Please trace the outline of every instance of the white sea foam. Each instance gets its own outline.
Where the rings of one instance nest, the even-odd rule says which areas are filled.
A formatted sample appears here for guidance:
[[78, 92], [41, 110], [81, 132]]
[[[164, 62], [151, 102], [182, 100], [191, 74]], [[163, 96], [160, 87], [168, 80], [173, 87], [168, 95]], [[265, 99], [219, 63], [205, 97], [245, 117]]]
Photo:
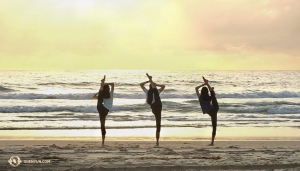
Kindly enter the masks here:
[[[67, 111], [71, 112], [92, 113], [98, 113], [96, 106], [96, 104], [84, 105], [60, 105], [53, 106], [47, 106], [43, 105], [37, 106], [17, 106], [19, 105], [11, 106], [0, 106], [0, 113], [22, 113], [43, 112], [58, 112]], [[300, 106], [295, 105], [267, 106], [245, 106], [241, 105], [239, 106], [224, 107], [220, 106], [219, 112], [228, 113], [235, 113], [239, 114], [244, 113], [251, 113], [274, 114], [300, 114]], [[163, 107], [163, 112], [176, 113], [200, 113], [200, 106], [195, 106], [195, 107], [188, 105], [187, 106], [181, 105], [180, 107], [180, 103], [175, 103], [171, 105], [165, 104]], [[132, 105], [114, 105], [112, 111], [113, 112], [128, 112], [133, 113], [146, 112], [151, 111], [150, 107], [145, 104], [136, 104]]]
[[236, 93], [218, 93], [217, 96], [219, 98], [299, 98], [300, 96], [300, 92], [288, 91], [273, 92], [267, 91], [257, 91], [259, 92], [254, 92]]
[[[4, 93], [0, 94], [0, 99], [63, 99], [78, 100], [91, 99], [93, 96], [95, 92], [90, 92], [92, 93], [79, 93], [57, 94], [52, 94], [30, 93]], [[218, 98], [273, 98], [300, 98], [300, 92], [284, 91], [280, 92], [263, 92], [229, 93], [219, 93], [215, 96]], [[192, 93], [191, 94], [187, 93], [182, 93], [178, 92], [176, 93], [161, 93], [161, 98], [168, 99], [195, 99], [197, 98], [196, 94]], [[145, 98], [145, 94], [141, 92], [142, 93], [135, 93], [137, 92], [132, 93], [128, 92], [129, 93], [115, 93], [114, 97], [116, 98], [131, 99], [143, 99]]]
[[[0, 97], [0, 129], [6, 128], [29, 127], [33, 126], [44, 129], [53, 127], [57, 129], [88, 128], [98, 128], [99, 122], [98, 112], [96, 107], [97, 101], [92, 99], [93, 94], [99, 90], [99, 75], [107, 75], [107, 82], [115, 82], [115, 89], [113, 109], [107, 118], [118, 127], [125, 127], [130, 124], [142, 128], [146, 121], [151, 121], [151, 126], [155, 119], [148, 104], [144, 104], [146, 96], [139, 86], [140, 82], [147, 81], [144, 71], [91, 71], [69, 72], [31, 71], [18, 72], [10, 71], [4, 73], [0, 72], [1, 76]], [[190, 126], [199, 127], [206, 124], [210, 126], [210, 116], [202, 114], [200, 105], [195, 92], [195, 86], [203, 83], [201, 76], [206, 76], [215, 89], [220, 108], [218, 114], [218, 126], [243, 126], [248, 124], [256, 126], [275, 126], [291, 126], [299, 125], [300, 113], [299, 71], [158, 71], [152, 72], [153, 80], [159, 84], [165, 84], [166, 88], [160, 95], [163, 103], [162, 120], [162, 125]], [[19, 78], [25, 78], [21, 82]]]

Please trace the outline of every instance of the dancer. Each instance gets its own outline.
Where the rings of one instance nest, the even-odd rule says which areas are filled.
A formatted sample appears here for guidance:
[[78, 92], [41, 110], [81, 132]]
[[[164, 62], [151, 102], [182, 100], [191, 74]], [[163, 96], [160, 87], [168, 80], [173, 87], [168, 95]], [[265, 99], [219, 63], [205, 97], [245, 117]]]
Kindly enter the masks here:
[[[102, 137], [102, 146], [104, 146], [105, 137], [106, 133], [105, 126], [105, 120], [108, 113], [108, 112], [112, 110], [113, 98], [114, 87], [114, 83], [105, 83], [105, 74], [104, 77], [101, 81], [100, 88], [99, 92], [94, 95], [93, 98], [98, 99], [97, 108], [97, 109], [99, 113], [101, 129]], [[109, 85], [111, 86], [111, 91], [109, 86]]]
[[[165, 86], [166, 85], [159, 85], [153, 82], [152, 78], [153, 77], [147, 74], [149, 73], [146, 73], [146, 74], [148, 78], [150, 80], [142, 83], [140, 83], [140, 86], [146, 94], [147, 98], [146, 99], [147, 102], [150, 106], [155, 117], [156, 121], [156, 145], [159, 146], [159, 142], [161, 125], [161, 117], [162, 105], [161, 100], [159, 94], [164, 90]], [[147, 83], [150, 83], [149, 88], [149, 90], [148, 90], [143, 86]], [[157, 86], [161, 88], [158, 90], [157, 91]]]
[[[204, 77], [202, 77], [205, 83], [199, 86], [195, 87], [196, 93], [198, 97], [203, 114], [207, 114], [206, 113], [210, 115], [213, 129], [212, 134], [211, 144], [208, 145], [210, 146], [214, 146], [214, 140], [216, 135], [217, 121], [217, 113], [219, 109], [219, 106], [216, 98], [215, 95], [214, 87], [211, 87], [208, 82]], [[199, 88], [202, 87], [201, 91], [201, 95], [199, 92]], [[209, 96], [208, 91], [209, 89], [211, 96]], [[212, 105], [211, 103], [212, 101]]]

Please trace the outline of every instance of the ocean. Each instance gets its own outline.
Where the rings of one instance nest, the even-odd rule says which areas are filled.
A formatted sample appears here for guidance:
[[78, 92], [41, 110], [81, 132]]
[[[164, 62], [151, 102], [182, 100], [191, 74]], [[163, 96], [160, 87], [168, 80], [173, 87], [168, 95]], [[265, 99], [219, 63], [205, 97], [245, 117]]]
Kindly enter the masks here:
[[202, 112], [195, 91], [195, 87], [203, 83], [202, 76], [206, 77], [215, 90], [220, 109], [218, 113], [218, 128], [227, 127], [239, 128], [244, 127], [286, 127], [300, 129], [300, 71], [152, 71], [130, 70], [85, 70], [81, 71], [0, 71], [0, 130], [75, 130], [96, 129], [100, 128], [99, 116], [96, 108], [97, 100], [92, 98], [99, 89], [100, 81], [106, 74], [106, 82], [115, 82], [115, 91], [112, 111], [107, 115], [106, 129], [126, 129], [155, 128], [155, 119], [149, 106], [145, 102], [145, 95], [138, 83], [147, 81], [146, 72], [153, 76], [154, 82], [167, 85], [161, 96], [163, 106], [162, 117], [162, 128], [193, 128], [200, 129], [211, 126], [210, 116], [202, 114]]

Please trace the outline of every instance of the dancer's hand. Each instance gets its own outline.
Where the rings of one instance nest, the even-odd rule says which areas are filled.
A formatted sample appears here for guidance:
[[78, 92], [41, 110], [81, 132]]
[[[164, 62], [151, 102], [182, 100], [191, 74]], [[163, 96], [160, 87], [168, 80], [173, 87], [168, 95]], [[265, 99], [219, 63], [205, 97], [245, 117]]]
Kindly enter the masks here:
[[100, 92], [95, 93], [97, 94], [94, 94], [93, 98], [96, 99], [98, 98], [98, 94]]
[[200, 85], [194, 88], [197, 90], [201, 87], [205, 86], [205, 84], [201, 84], [203, 85]]
[[147, 83], [149, 83], [149, 81], [145, 81], [145, 82], [140, 83], [140, 86], [143, 86]]

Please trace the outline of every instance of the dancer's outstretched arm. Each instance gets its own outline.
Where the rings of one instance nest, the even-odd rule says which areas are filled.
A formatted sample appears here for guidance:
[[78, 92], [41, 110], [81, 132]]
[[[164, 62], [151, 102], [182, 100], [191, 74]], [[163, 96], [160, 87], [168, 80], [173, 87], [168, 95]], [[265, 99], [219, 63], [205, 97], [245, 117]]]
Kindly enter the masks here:
[[146, 88], [144, 87], [146, 83], [149, 83], [149, 81], [145, 81], [145, 82], [140, 83], [140, 86], [142, 89], [143, 90]]
[[203, 85], [200, 85], [196, 87], [195, 88], [196, 93], [198, 97], [199, 99], [201, 94], [199, 91], [199, 88], [205, 86], [205, 84], [201, 84]]
[[114, 83], [106, 83], [103, 85], [110, 85], [111, 86], [111, 90], [109, 91], [114, 92]]
[[98, 92], [95, 94], [94, 94], [93, 98], [96, 99], [98, 99]]
[[165, 88], [165, 85], [156, 84], [156, 86], [160, 87], [159, 92], [160, 90], [160, 94]]

